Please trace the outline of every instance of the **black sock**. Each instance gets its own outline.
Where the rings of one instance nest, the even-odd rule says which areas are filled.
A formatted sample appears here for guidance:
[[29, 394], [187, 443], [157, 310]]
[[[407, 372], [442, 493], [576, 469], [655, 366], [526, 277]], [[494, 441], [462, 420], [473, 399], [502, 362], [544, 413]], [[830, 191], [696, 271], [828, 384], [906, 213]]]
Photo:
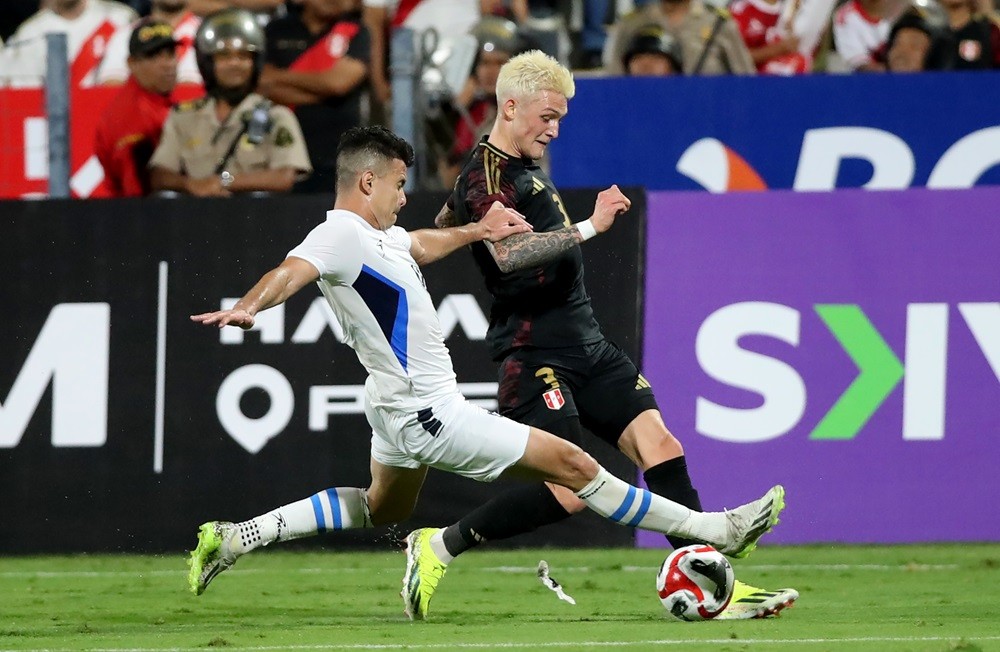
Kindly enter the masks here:
[[[692, 485], [687, 469], [685, 457], [681, 456], [649, 468], [643, 475], [645, 482], [652, 492], [699, 512], [703, 511], [698, 492]], [[675, 536], [667, 535], [667, 539], [675, 549], [700, 542]]]
[[571, 514], [564, 509], [546, 485], [538, 484], [518, 487], [500, 495], [466, 515], [457, 523], [446, 528], [442, 534], [445, 547], [451, 555], [455, 556], [485, 541], [503, 539], [533, 531], [539, 527], [568, 518]]

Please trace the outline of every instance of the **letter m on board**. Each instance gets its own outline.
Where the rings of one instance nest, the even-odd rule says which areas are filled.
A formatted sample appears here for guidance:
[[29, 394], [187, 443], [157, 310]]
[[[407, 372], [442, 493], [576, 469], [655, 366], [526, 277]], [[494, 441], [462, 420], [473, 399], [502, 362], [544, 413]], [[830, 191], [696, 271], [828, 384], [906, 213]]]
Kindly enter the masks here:
[[[106, 303], [57, 304], [50, 312], [10, 390], [0, 406], [0, 448], [11, 448], [18, 445], [48, 386], [52, 384], [51, 443], [57, 447], [84, 447], [103, 446], [107, 437], [110, 322], [110, 306]], [[1, 363], [13, 365], [15, 361], [4, 358]]]

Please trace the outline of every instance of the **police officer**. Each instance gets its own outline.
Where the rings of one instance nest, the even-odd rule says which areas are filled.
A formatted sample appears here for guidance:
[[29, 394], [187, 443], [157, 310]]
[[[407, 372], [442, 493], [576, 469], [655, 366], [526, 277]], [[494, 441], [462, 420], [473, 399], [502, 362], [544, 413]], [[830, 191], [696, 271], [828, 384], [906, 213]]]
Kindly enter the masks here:
[[682, 54], [683, 72], [688, 75], [755, 74], [756, 68], [736, 25], [725, 9], [711, 6], [700, 0], [661, 0], [652, 2], [624, 17], [615, 25], [605, 48], [606, 70], [612, 74], [624, 74], [623, 57], [634, 35], [652, 23], [660, 25], [679, 42]]
[[683, 67], [682, 63], [683, 57], [679, 43], [660, 25], [652, 24], [641, 29], [633, 36], [623, 57], [622, 63], [627, 75], [632, 76], [661, 76], [682, 74]]
[[161, 141], [150, 162], [153, 189], [181, 191], [198, 196], [226, 196], [234, 192], [257, 191], [283, 192], [290, 190], [297, 177], [312, 170], [300, 127], [293, 113], [286, 107], [272, 104], [263, 97], [253, 92], [261, 71], [264, 55], [264, 35], [252, 13], [237, 9], [226, 9], [209, 16], [201, 25], [195, 39], [196, 56], [207, 92], [206, 97], [176, 106], [167, 119]]

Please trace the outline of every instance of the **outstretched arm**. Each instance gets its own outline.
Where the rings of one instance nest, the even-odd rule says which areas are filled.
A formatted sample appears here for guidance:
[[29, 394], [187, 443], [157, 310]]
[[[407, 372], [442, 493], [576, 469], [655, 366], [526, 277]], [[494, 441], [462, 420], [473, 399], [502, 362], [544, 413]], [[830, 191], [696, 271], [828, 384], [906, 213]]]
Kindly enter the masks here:
[[562, 253], [590, 238], [609, 229], [617, 215], [630, 209], [631, 202], [620, 190], [616, 184], [598, 194], [594, 212], [588, 219], [555, 231], [540, 233], [526, 233], [513, 235], [499, 242], [486, 243], [500, 270], [505, 273], [533, 267], [553, 259]]
[[494, 202], [491, 208], [481, 220], [466, 225], [432, 229], [423, 229], [411, 232], [411, 254], [416, 262], [422, 266], [446, 256], [461, 247], [475, 242], [484, 240], [493, 242], [507, 238], [513, 235], [529, 232], [532, 227], [517, 211], [504, 207], [500, 202]]
[[207, 325], [216, 325], [221, 328], [227, 325], [237, 326], [244, 329], [250, 329], [254, 324], [254, 316], [261, 311], [282, 303], [307, 284], [318, 279], [319, 273], [312, 264], [301, 258], [290, 257], [266, 274], [230, 309], [200, 314], [191, 316], [190, 320]]

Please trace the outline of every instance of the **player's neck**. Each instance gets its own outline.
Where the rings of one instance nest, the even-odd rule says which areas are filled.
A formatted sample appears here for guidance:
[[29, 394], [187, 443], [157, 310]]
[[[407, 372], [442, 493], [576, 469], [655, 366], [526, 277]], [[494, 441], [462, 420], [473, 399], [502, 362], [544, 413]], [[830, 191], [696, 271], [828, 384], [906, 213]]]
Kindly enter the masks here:
[[515, 146], [512, 138], [504, 130], [498, 117], [487, 139], [487, 143], [505, 153], [516, 158], [520, 156]]
[[334, 210], [344, 210], [356, 214], [375, 229], [383, 231], [387, 229], [381, 225], [375, 215], [370, 203], [364, 195], [349, 194], [342, 197], [338, 195], [335, 201]]

